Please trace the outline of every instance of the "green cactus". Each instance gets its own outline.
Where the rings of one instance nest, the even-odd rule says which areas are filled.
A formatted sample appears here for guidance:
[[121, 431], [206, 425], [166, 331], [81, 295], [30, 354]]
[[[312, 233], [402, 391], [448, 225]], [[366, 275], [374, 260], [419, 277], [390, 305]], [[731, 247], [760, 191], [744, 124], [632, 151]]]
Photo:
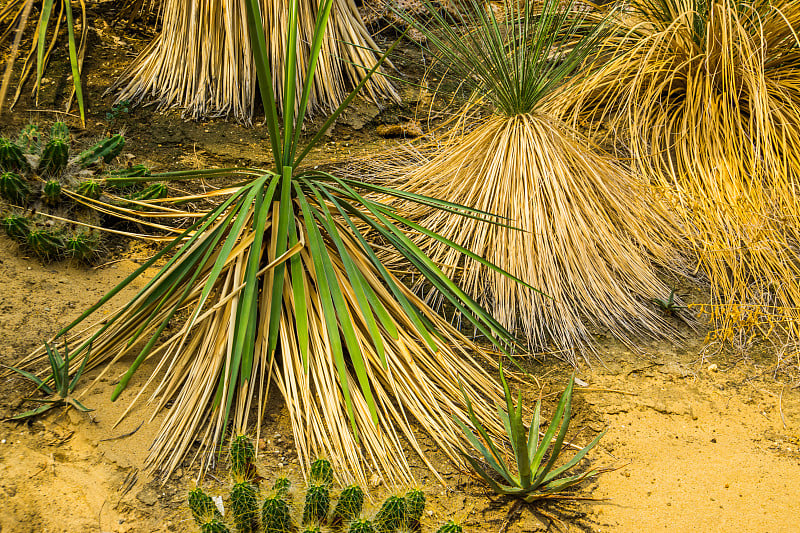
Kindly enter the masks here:
[[0, 171], [30, 171], [30, 165], [24, 156], [22, 151], [18, 145], [8, 139], [0, 138]]
[[322, 524], [326, 519], [330, 505], [330, 498], [328, 486], [324, 484], [310, 484], [307, 489], [302, 520], [302, 525], [315, 524]]
[[119, 188], [123, 188], [139, 182], [127, 180], [127, 178], [131, 178], [146, 177], [151, 175], [150, 169], [146, 166], [142, 164], [133, 165], [129, 164], [126, 168], [113, 170], [109, 171], [105, 177], [105, 181], [108, 186]]
[[51, 138], [46, 144], [39, 162], [38, 171], [42, 175], [49, 176], [62, 174], [68, 163], [69, 145], [68, 141], [58, 138]]
[[308, 527], [302, 531], [304, 532], [302, 533], [321, 533], [321, 531], [320, 527]]
[[80, 154], [77, 159], [77, 164], [83, 168], [86, 168], [98, 162], [102, 159], [105, 163], [110, 163], [121, 151], [125, 144], [125, 138], [120, 134], [116, 134], [108, 138], [104, 139]]
[[364, 491], [357, 485], [350, 485], [342, 491], [332, 514], [331, 521], [331, 525], [340, 525], [356, 518], [360, 515], [363, 508], [365, 497]]
[[198, 525], [206, 524], [214, 520], [221, 520], [222, 516], [211, 497], [207, 496], [199, 487], [189, 492], [188, 505], [193, 516]]
[[286, 501], [282, 498], [272, 497], [265, 500], [262, 507], [262, 525], [264, 533], [286, 533], [296, 531], [295, 527], [292, 520], [289, 507]]
[[279, 477], [275, 482], [272, 488], [272, 490], [276, 498], [284, 499], [288, 496], [291, 483], [287, 477]]
[[12, 172], [2, 172], [0, 175], [0, 196], [12, 203], [19, 204], [24, 204], [27, 198], [30, 193], [30, 189], [25, 180], [19, 175]]
[[100, 241], [100, 237], [99, 233], [92, 231], [87, 231], [78, 233], [72, 235], [66, 239], [65, 252], [67, 256], [88, 263], [92, 262], [99, 255]]
[[232, 478], [234, 482], [238, 483], [246, 481], [251, 481], [256, 477], [255, 454], [255, 449], [252, 441], [247, 435], [237, 435], [230, 440], [230, 469]]
[[201, 533], [230, 533], [230, 530], [227, 525], [218, 519], [214, 518], [207, 522], [200, 525], [200, 529]]
[[319, 458], [311, 463], [309, 479], [311, 484], [322, 484], [330, 487], [333, 482], [333, 470], [330, 462], [326, 459]]
[[405, 522], [406, 527], [416, 531], [420, 531], [420, 521], [424, 512], [426, 501], [425, 495], [422, 491], [412, 488], [405, 494], [405, 505], [406, 509]]
[[403, 528], [406, 514], [406, 503], [404, 498], [396, 496], [391, 496], [386, 499], [376, 515], [374, 521], [377, 533], [395, 533], [398, 529]]
[[0, 219], [0, 224], [9, 236], [10, 237], [18, 242], [27, 242], [27, 239], [30, 232], [30, 222], [26, 217], [12, 213]]
[[46, 181], [43, 187], [42, 192], [45, 202], [51, 205], [55, 205], [59, 202], [61, 195], [61, 183], [57, 180], [52, 179], [47, 181]]
[[102, 193], [101, 183], [97, 180], [91, 178], [82, 181], [77, 185], [76, 192], [81, 195], [95, 200], [99, 199]]
[[373, 525], [369, 520], [363, 519], [356, 519], [349, 524], [348, 533], [375, 533], [376, 531]]
[[43, 261], [51, 261], [59, 257], [66, 250], [66, 242], [62, 234], [58, 230], [44, 229], [35, 229], [30, 231], [27, 237], [27, 246]]
[[51, 127], [50, 134], [50, 139], [58, 139], [69, 143], [69, 129], [67, 125], [63, 122], [58, 121], [54, 123]]
[[231, 510], [236, 530], [240, 533], [253, 533], [259, 530], [259, 509], [258, 500], [255, 487], [250, 483], [246, 481], [236, 483], [232, 488], [230, 496]]
[[452, 521], [448, 521], [448, 522], [442, 525], [437, 531], [437, 533], [463, 533], [462, 526]]
[[166, 184], [162, 183], [153, 183], [140, 192], [133, 195], [130, 199], [141, 201], [163, 198], [167, 196], [168, 190]]
[[41, 143], [42, 135], [37, 125], [29, 124], [22, 129], [17, 139], [17, 145], [26, 153], [38, 153]]

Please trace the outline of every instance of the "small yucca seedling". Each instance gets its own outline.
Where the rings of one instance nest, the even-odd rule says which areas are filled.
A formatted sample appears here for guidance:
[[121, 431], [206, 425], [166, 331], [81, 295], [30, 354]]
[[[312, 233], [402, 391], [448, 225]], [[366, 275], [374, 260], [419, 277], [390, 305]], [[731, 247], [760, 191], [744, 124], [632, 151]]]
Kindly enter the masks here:
[[399, 529], [403, 527], [405, 523], [406, 511], [406, 502], [404, 498], [396, 496], [389, 496], [384, 502], [375, 517], [374, 522], [377, 533], [394, 533]]
[[17, 214], [12, 213], [0, 219], [0, 224], [11, 238], [21, 243], [26, 242], [30, 231], [30, 223], [28, 218]]
[[256, 478], [255, 453], [255, 449], [252, 441], [248, 436], [240, 434], [232, 438], [230, 444], [230, 468], [231, 476], [234, 482], [239, 483], [245, 481], [251, 481]]
[[18, 204], [23, 204], [30, 193], [30, 189], [25, 181], [17, 174], [10, 171], [0, 173], [0, 195], [5, 199], [11, 203]]
[[230, 496], [231, 510], [235, 527], [239, 533], [253, 533], [259, 530], [259, 508], [258, 499], [255, 487], [249, 481], [244, 481], [235, 484], [232, 488]]
[[198, 525], [206, 524], [214, 520], [221, 520], [222, 516], [211, 497], [204, 493], [202, 489], [198, 487], [189, 492], [188, 501], [189, 508], [194, 518]]
[[462, 526], [458, 524], [453, 521], [449, 521], [442, 525], [437, 531], [437, 533], [463, 533]]
[[[34, 409], [12, 416], [9, 420], [22, 420], [39, 415], [55, 407], [70, 406], [82, 412], [93, 411], [71, 396], [83, 372], [86, 362], [89, 357], [87, 353], [74, 376], [70, 376], [70, 360], [69, 351], [65, 343], [63, 358], [58, 350], [57, 346], [45, 343], [45, 347], [49, 360], [51, 373], [47, 378], [43, 379], [29, 372], [13, 367], [6, 367], [35, 383], [38, 391], [39, 389], [52, 397], [45, 399], [27, 398], [23, 401], [36, 402], [44, 404]], [[52, 380], [53, 384], [52, 389], [48, 383]]]
[[330, 497], [328, 485], [323, 484], [316, 484], [312, 483], [307, 488], [305, 501], [302, 520], [303, 525], [316, 524], [322, 524], [326, 519], [330, 505]]
[[284, 533], [296, 530], [296, 528], [291, 517], [290, 509], [288, 504], [283, 498], [273, 497], [265, 500], [262, 506], [262, 525], [264, 533]]
[[375, 533], [376, 529], [371, 521], [364, 519], [357, 519], [350, 523], [348, 530], [348, 533]]
[[41, 260], [47, 262], [58, 258], [66, 249], [66, 240], [59, 230], [47, 229], [32, 229], [27, 236], [27, 246]]
[[360, 515], [363, 508], [365, 497], [364, 491], [357, 485], [350, 485], [342, 491], [340, 495], [331, 517], [331, 524], [337, 526], [348, 522], [355, 519]]
[[61, 185], [59, 181], [54, 179], [52, 179], [45, 182], [42, 190], [42, 194], [44, 201], [48, 204], [52, 205], [56, 205], [60, 201], [61, 195]]
[[[527, 502], [548, 498], [576, 485], [582, 481], [608, 469], [590, 469], [580, 474], [568, 475], [570, 471], [599, 441], [606, 431], [601, 432], [593, 441], [562, 466], [553, 469], [560, 455], [571, 417], [571, 403], [574, 379], [571, 378], [559, 401], [556, 411], [543, 437], [539, 440], [541, 400], [537, 401], [531, 424], [527, 432], [522, 420], [523, 411], [521, 391], [515, 405], [500, 365], [500, 374], [505, 393], [507, 412], [500, 409], [498, 413], [504, 424], [515, 457], [517, 473], [513, 473], [507, 466], [500, 451], [495, 445], [484, 428], [473, 414], [472, 409], [468, 408], [472, 423], [489, 449], [461, 421], [457, 421], [471, 445], [480, 452], [484, 460], [504, 482], [497, 482], [476, 459], [462, 451], [463, 455], [482, 479], [498, 494], [520, 498]], [[544, 462], [545, 454], [549, 455], [549, 460]]]
[[313, 461], [310, 467], [309, 479], [311, 484], [322, 484], [330, 487], [333, 482], [333, 469], [331, 463], [326, 459], [320, 459]]

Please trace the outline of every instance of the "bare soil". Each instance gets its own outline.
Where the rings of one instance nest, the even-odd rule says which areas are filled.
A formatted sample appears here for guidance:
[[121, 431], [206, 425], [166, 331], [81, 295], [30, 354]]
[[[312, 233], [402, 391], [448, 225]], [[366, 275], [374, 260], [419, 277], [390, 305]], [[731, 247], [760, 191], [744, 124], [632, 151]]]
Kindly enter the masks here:
[[[800, 419], [799, 360], [783, 360], [780, 348], [762, 344], [741, 352], [705, 345], [705, 333], [686, 331], [687, 341], [650, 343], [639, 354], [599, 336], [599, 358], [579, 369], [576, 376], [587, 385], [576, 387], [570, 438], [579, 445], [588, 443], [599, 431], [608, 430], [590, 460], [619, 468], [586, 484], [574, 495], [595, 500], [554, 501], [522, 506], [496, 496], [434, 453], [434, 461], [447, 484], [440, 485], [418, 463], [418, 481], [430, 500], [423, 530], [431, 531], [450, 517], [462, 521], [467, 532], [583, 531], [588, 532], [696, 531], [789, 532], [800, 530]], [[115, 374], [85, 393], [83, 400], [93, 413], [54, 412], [28, 423], [0, 422], [0, 533], [194, 531], [185, 500], [197, 477], [197, 466], [187, 463], [163, 486], [148, 476], [143, 463], [160, 421], [158, 416], [150, 423], [150, 408], [144, 404], [115, 426], [132, 393], [113, 403], [108, 400], [115, 380], [124, 370], [124, 360]], [[200, 123], [183, 121], [178, 112], [157, 113], [146, 107], [109, 118], [111, 97], [100, 97], [108, 83], [146, 42], [149, 35], [117, 31], [96, 18], [84, 82], [90, 106], [85, 136], [96, 137], [110, 130], [126, 129], [128, 159], [160, 169], [262, 164], [267, 160], [265, 131], [219, 120]], [[3, 235], [0, 239], [0, 364], [13, 364], [103, 295], [155, 250], [149, 246], [116, 239], [99, 267], [90, 268], [65, 262], [42, 265]], [[415, 88], [406, 88], [407, 104], [384, 109], [362, 102], [331, 131], [329, 141], [312, 155], [316, 164], [336, 162], [401, 142], [375, 136], [375, 126], [414, 118], [417, 103], [426, 101]], [[277, 398], [262, 432], [260, 475], [270, 480], [285, 472], [300, 482], [289, 424]], [[523, 362], [542, 385], [524, 390], [530, 405], [542, 394], [549, 414], [572, 369], [552, 356]], [[25, 95], [13, 114], [0, 116], [0, 135], [12, 133], [29, 121], [48, 124], [61, 115], [37, 110]], [[0, 419], [24, 409], [21, 399], [33, 389], [19, 376], [0, 377]], [[65, 58], [55, 55], [38, 109], [57, 109], [61, 104], [67, 72]], [[417, 47], [409, 45], [397, 63], [405, 76], [415, 77], [414, 66], [422, 64]], [[208, 475], [203, 483], [213, 494], [224, 494], [227, 485], [223, 468]], [[372, 496], [376, 500], [392, 490], [374, 486]], [[138, 384], [149, 372], [142, 367]]]

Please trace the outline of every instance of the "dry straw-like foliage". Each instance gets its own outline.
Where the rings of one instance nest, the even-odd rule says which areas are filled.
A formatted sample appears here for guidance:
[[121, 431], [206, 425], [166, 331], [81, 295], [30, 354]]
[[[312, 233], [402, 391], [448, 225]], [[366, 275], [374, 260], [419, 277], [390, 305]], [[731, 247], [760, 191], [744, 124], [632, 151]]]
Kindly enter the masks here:
[[[188, 2], [181, 0], [165, 0], [162, 6], [162, 31], [124, 72], [114, 86], [119, 89], [117, 101], [139, 102], [145, 100], [157, 101], [159, 108], [182, 107], [191, 118], [231, 116], [246, 123], [251, 123], [256, 96], [256, 72], [243, 0], [203, 0]], [[310, 98], [310, 108], [327, 112], [333, 111], [345, 98], [349, 92], [379, 60], [381, 53], [361, 20], [353, 0], [335, 0]], [[260, 4], [273, 76], [273, 86], [279, 106], [283, 101], [283, 77], [290, 3], [285, 0], [260, 0]], [[318, 7], [316, 0], [304, 0], [300, 3], [297, 60], [300, 65], [308, 65]], [[377, 74], [365, 85], [363, 95], [374, 100], [400, 98], [387, 78]], [[297, 98], [299, 102], [304, 69], [298, 69]]]
[[796, 339], [800, 333], [800, 235], [798, 193], [800, 164], [800, 50], [797, 32], [800, 27], [800, 3], [790, 1], [668, 0], [638, 0], [631, 2], [631, 12], [618, 15], [615, 31], [594, 59], [605, 67], [563, 94], [574, 117], [585, 124], [605, 127], [606, 135], [624, 147], [634, 169], [674, 192], [674, 202], [697, 254], [698, 268], [711, 281], [711, 302], [701, 308], [712, 315], [718, 340], [728, 340], [744, 331], [749, 335], [778, 333]]

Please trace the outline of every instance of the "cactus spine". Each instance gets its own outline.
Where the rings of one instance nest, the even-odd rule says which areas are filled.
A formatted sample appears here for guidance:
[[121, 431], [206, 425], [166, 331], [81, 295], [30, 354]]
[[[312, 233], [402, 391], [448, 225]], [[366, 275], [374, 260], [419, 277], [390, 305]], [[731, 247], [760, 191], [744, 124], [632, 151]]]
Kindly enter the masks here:
[[69, 142], [69, 129], [67, 125], [63, 122], [56, 122], [51, 126], [50, 137], [52, 139], [57, 139]]
[[356, 518], [360, 515], [363, 508], [365, 496], [364, 492], [358, 485], [350, 485], [342, 491], [332, 514], [331, 522], [335, 525], [346, 523]]
[[59, 232], [46, 229], [35, 229], [30, 231], [27, 237], [27, 243], [29, 248], [43, 261], [50, 261], [57, 258], [65, 249], [66, 243], [64, 238]]
[[66, 241], [66, 256], [89, 263], [98, 255], [100, 237], [98, 233], [94, 232], [80, 232], [68, 237]]

